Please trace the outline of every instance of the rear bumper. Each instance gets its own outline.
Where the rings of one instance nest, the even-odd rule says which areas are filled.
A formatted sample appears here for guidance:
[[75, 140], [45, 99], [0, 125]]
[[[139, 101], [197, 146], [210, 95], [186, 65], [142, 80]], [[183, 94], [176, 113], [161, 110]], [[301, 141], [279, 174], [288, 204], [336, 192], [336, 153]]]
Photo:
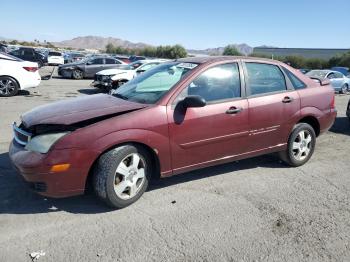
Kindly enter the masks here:
[[35, 76], [31, 76], [26, 78], [25, 80], [20, 82], [20, 88], [21, 90], [30, 88], [34, 88], [40, 85], [41, 81], [41, 77], [38, 72], [37, 74], [36, 72]]
[[[13, 165], [17, 171], [30, 187], [34, 191], [44, 196], [56, 198], [60, 198], [65, 197], [83, 194], [85, 190], [85, 185], [89, 170], [96, 156], [97, 152], [92, 152], [87, 150], [75, 149], [53, 150], [46, 154], [42, 154], [25, 150], [23, 147], [12, 141], [9, 150], [9, 155]], [[51, 166], [61, 163], [69, 163], [71, 167], [67, 170], [62, 172], [51, 172]]]

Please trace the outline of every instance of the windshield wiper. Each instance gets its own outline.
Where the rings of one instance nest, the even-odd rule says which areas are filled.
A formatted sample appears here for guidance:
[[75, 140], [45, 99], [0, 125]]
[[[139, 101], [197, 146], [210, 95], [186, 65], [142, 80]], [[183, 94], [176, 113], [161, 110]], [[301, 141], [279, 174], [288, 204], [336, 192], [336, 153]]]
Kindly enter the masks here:
[[121, 94], [117, 93], [113, 93], [112, 95], [116, 97], [120, 98], [124, 100], [128, 100], [129, 98]]

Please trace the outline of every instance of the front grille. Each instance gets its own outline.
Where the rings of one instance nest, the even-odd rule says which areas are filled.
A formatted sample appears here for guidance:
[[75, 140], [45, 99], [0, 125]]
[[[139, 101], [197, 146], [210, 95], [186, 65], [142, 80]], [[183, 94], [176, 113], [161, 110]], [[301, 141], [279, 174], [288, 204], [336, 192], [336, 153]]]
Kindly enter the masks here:
[[111, 78], [109, 76], [105, 75], [97, 75], [96, 73], [95, 77], [95, 81], [105, 82], [109, 80]]
[[23, 146], [25, 146], [30, 140], [32, 136], [32, 134], [31, 133], [26, 131], [19, 127], [18, 127], [16, 123], [14, 123], [13, 126], [14, 138], [17, 143]]

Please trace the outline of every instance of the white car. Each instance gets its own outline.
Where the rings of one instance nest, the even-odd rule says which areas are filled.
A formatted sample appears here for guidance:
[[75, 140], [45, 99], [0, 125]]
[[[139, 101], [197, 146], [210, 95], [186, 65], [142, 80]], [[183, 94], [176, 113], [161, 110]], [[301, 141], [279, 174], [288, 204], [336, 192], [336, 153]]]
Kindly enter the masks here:
[[60, 65], [64, 64], [64, 57], [62, 53], [54, 51], [50, 51], [48, 54], [48, 59], [47, 57], [48, 65]]
[[103, 70], [96, 73], [94, 80], [91, 85], [91, 86], [103, 89], [115, 89], [125, 83], [129, 81], [138, 75], [168, 60], [140, 60], [127, 65], [120, 68]]
[[25, 61], [10, 55], [0, 52], [0, 96], [4, 96], [6, 97], [13, 96], [17, 94], [19, 90], [23, 90], [29, 88], [37, 87], [41, 81], [41, 77], [38, 70], [38, 64], [34, 62]]

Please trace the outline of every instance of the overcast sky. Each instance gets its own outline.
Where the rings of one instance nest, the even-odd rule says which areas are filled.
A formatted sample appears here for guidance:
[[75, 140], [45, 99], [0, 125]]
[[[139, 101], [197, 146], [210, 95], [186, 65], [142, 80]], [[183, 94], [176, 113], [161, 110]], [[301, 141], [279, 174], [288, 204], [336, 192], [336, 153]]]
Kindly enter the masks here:
[[281, 47], [336, 48], [350, 48], [350, 32], [349, 28], [350, 14], [350, 0], [315, 1], [293, 0], [288, 1], [268, 0], [261, 1], [257, 0], [232, 1], [228, 0], [178, 0], [174, 1], [162, 0], [148, 0], [114, 1], [110, 0], [88, 1], [77, 0], [41, 1], [21, 1], [13, 0], [0, 3], [1, 12], [0, 27], [0, 37], [13, 38], [24, 40], [32, 40], [37, 39], [51, 41], [58, 41], [70, 39], [79, 36], [94, 35], [107, 37], [111, 36], [135, 42], [143, 42], [154, 45], [179, 43], [188, 48], [199, 49], [222, 46], [232, 43], [246, 43], [252, 46], [267, 45]]

